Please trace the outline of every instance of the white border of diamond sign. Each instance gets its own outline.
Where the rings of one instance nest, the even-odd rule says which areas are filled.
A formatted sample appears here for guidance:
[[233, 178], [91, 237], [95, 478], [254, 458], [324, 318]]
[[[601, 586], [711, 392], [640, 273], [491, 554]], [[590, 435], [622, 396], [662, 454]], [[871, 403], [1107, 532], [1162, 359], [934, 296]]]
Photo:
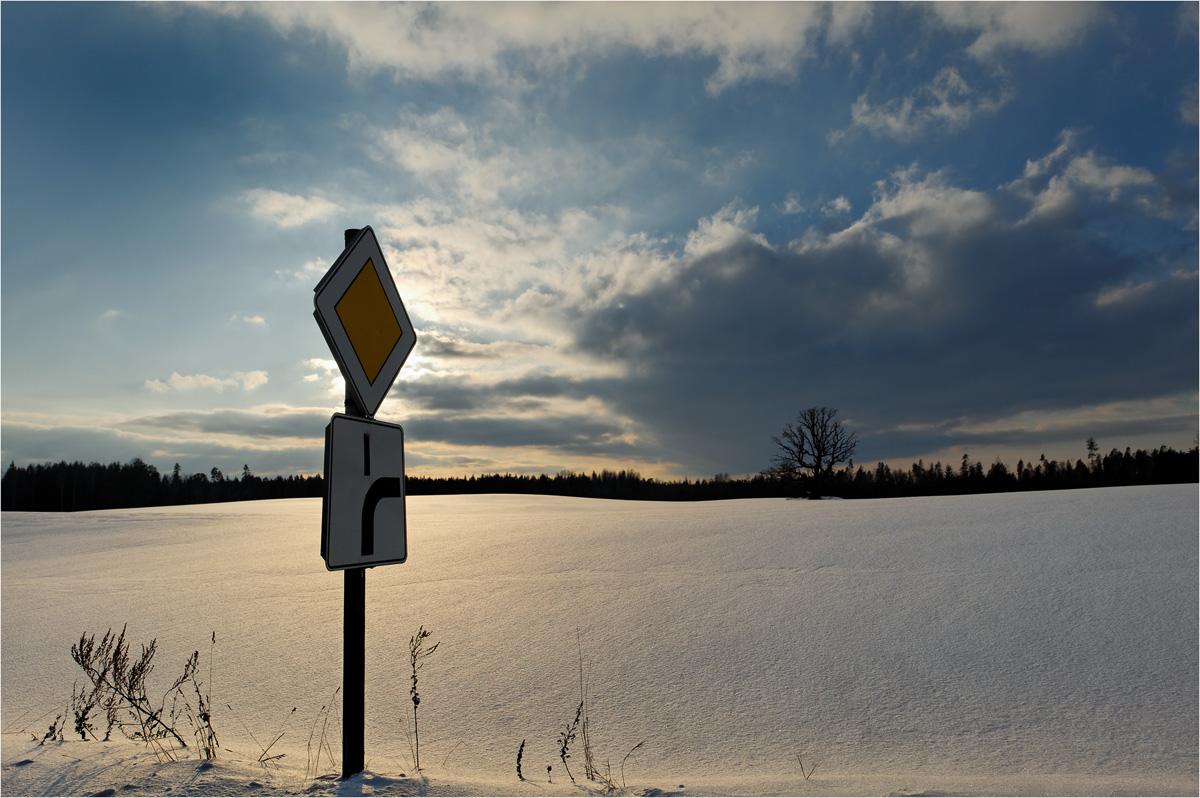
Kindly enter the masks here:
[[[366, 416], [372, 417], [379, 407], [416, 342], [416, 335], [372, 229], [368, 226], [361, 229], [357, 237], [345, 250], [314, 289], [314, 316], [359, 407]], [[372, 264], [402, 333], [372, 382], [369, 378], [337, 313], [336, 307], [369, 260]]]

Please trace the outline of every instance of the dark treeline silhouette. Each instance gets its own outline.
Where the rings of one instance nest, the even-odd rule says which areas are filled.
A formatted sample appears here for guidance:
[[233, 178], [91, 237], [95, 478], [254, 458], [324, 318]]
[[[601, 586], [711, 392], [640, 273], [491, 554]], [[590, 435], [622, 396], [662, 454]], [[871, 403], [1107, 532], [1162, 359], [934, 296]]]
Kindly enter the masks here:
[[782, 496], [780, 481], [761, 474], [748, 479], [730, 479], [727, 474], [719, 474], [710, 479], [670, 481], [642, 477], [636, 470], [625, 470], [617, 472], [605, 470], [597, 474], [594, 470], [591, 474], [563, 471], [552, 477], [543, 474], [538, 476], [505, 474], [495, 474], [465, 477], [406, 477], [406, 492], [411, 495], [506, 493], [660, 501], [689, 501]]
[[[1072, 489], [1116, 486], [1200, 482], [1200, 451], [1196, 447], [1182, 452], [1164, 446], [1153, 450], [1112, 450], [1104, 456], [1090, 446], [1087, 461], [1021, 460], [1013, 469], [998, 460], [986, 468], [965, 454], [957, 464], [915, 462], [909, 470], [892, 468], [881, 462], [872, 468], [850, 465], [826, 475], [822, 494], [854, 499]], [[256, 477], [247, 465], [240, 476], [226, 477], [215, 467], [209, 474], [182, 475], [178, 464], [170, 475], [163, 475], [137, 457], [126, 464], [47, 463], [19, 468], [11, 463], [0, 482], [0, 505], [4, 510], [68, 511], [264, 499], [324, 496], [322, 476]], [[632, 470], [592, 472], [591, 474], [563, 471], [552, 477], [505, 474], [458, 477], [406, 477], [406, 493], [414, 495], [505, 493], [658, 501], [681, 501], [808, 496], [813, 488], [810, 477], [781, 475], [769, 470], [742, 480], [719, 474], [710, 479], [670, 481], [647, 478]]]
[[[1013, 470], [998, 460], [986, 468], [965, 454], [957, 465], [914, 463], [910, 470], [894, 469], [881, 462], [872, 468], [850, 465], [822, 476], [821, 494], [851, 499], [968, 494], [1036, 490], [1053, 490], [1130, 485], [1187, 483], [1200, 481], [1200, 452], [1195, 448], [1183, 453], [1165, 446], [1151, 451], [1112, 450], [1108, 455], [1089, 453], [1089, 463], [1041, 459], [1027, 464], [1021, 459]], [[644, 500], [684, 501], [771, 497], [806, 497], [814, 495], [814, 477], [768, 469], [747, 479], [732, 479], [722, 473], [711, 479], [672, 481], [642, 478], [636, 471], [577, 473], [565, 471], [553, 477], [503, 474], [455, 478], [406, 478], [408, 494], [518, 493]]]
[[245, 465], [240, 476], [227, 477], [215, 466], [209, 473], [184, 475], [177, 463], [170, 475], [160, 475], [156, 467], [136, 458], [127, 463], [91, 464], [61, 462], [31, 465], [20, 469], [11, 462], [0, 482], [0, 502], [3, 510], [38, 511], [75, 511], [152, 506], [195, 504], [260, 499], [319, 497], [324, 494], [324, 482], [321, 476], [256, 477]]
[[998, 459], [986, 469], [980, 461], [971, 462], [969, 455], [964, 454], [959, 463], [943, 465], [939, 461], [928, 467], [920, 460], [908, 470], [893, 469], [880, 461], [872, 470], [851, 465], [836, 471], [828, 481], [827, 491], [832, 495], [848, 498], [873, 498], [990, 493], [1021, 491], [1056, 490], [1137, 485], [1188, 483], [1200, 481], [1200, 450], [1195, 447], [1183, 452], [1164, 446], [1154, 450], [1121, 451], [1114, 449], [1102, 456], [1090, 445], [1088, 460], [1064, 461], [1047, 460], [1043, 454], [1037, 461], [1019, 460], [1014, 470]]

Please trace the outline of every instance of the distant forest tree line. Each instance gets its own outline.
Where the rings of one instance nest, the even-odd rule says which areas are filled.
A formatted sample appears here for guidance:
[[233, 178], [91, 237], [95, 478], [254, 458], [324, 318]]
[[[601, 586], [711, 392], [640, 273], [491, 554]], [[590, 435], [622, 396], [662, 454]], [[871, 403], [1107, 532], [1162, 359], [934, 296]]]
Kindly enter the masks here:
[[[1181, 452], [1165, 446], [1147, 451], [1113, 450], [1103, 455], [1089, 438], [1088, 461], [1020, 460], [1014, 470], [998, 460], [987, 467], [964, 454], [959, 463], [926, 465], [920, 460], [907, 470], [892, 468], [881, 462], [872, 468], [848, 465], [824, 474], [816, 491], [813, 476], [770, 469], [740, 480], [721, 473], [710, 479], [667, 481], [644, 477], [632, 470], [580, 473], [565, 470], [554, 476], [499, 474], [463, 477], [406, 477], [407, 495], [507, 493], [638, 500], [681, 501], [829, 495], [852, 499], [986, 493], [1200, 482], [1200, 452], [1197, 447]], [[241, 475], [225, 476], [215, 467], [209, 473], [183, 474], [178, 464], [168, 476], [137, 458], [126, 463], [48, 463], [17, 467], [11, 462], [0, 482], [0, 506], [4, 510], [55, 512], [285, 498], [322, 497], [325, 489], [322, 475], [261, 478], [244, 465]]]
[[70, 511], [210, 503], [249, 500], [323, 496], [324, 482], [320, 475], [264, 478], [255, 476], [246, 464], [240, 476], [226, 476], [215, 466], [209, 473], [185, 474], [177, 463], [170, 475], [161, 475], [156, 467], [135, 458], [127, 463], [114, 462], [110, 464], [72, 462], [33, 464], [21, 469], [11, 462], [0, 482], [0, 500], [3, 510], [41, 511]]

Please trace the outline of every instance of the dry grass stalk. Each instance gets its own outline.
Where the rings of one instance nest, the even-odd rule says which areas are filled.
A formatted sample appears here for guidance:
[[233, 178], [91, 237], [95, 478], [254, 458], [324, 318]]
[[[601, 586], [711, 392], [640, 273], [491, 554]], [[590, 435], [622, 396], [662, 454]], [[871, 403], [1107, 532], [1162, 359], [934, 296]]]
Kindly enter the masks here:
[[435, 643], [429, 648], [425, 648], [425, 639], [431, 635], [431, 631], [424, 629], [423, 624], [419, 629], [418, 633], [410, 637], [409, 650], [409, 658], [411, 669], [411, 682], [410, 695], [413, 705], [414, 764], [417, 772], [421, 771], [419, 756], [419, 733], [417, 711], [421, 700], [418, 690], [418, 671], [422, 666], [424, 660], [433, 655], [441, 643]]

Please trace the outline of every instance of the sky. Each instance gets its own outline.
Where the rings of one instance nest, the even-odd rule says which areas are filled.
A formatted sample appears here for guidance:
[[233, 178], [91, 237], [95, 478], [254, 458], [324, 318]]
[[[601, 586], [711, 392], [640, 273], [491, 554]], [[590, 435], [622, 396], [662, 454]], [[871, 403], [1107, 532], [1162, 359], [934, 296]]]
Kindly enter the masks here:
[[1197, 139], [1198, 109], [1197, 4], [708, 4], [3, 3], [0, 7], [0, 447], [4, 465], [64, 460], [107, 463], [140, 457], [165, 472], [319, 473], [326, 423], [342, 407], [344, 384], [312, 314], [313, 289], [341, 252], [345, 228], [373, 227], [419, 339], [375, 418], [404, 426], [406, 473], [425, 476], [632, 469], [659, 479], [753, 474], [771, 465], [772, 440], [804, 407], [830, 406], [859, 439], [856, 464], [1055, 459], [1086, 459], [1086, 438], [1110, 449], [1194, 446], [1198, 432]]

